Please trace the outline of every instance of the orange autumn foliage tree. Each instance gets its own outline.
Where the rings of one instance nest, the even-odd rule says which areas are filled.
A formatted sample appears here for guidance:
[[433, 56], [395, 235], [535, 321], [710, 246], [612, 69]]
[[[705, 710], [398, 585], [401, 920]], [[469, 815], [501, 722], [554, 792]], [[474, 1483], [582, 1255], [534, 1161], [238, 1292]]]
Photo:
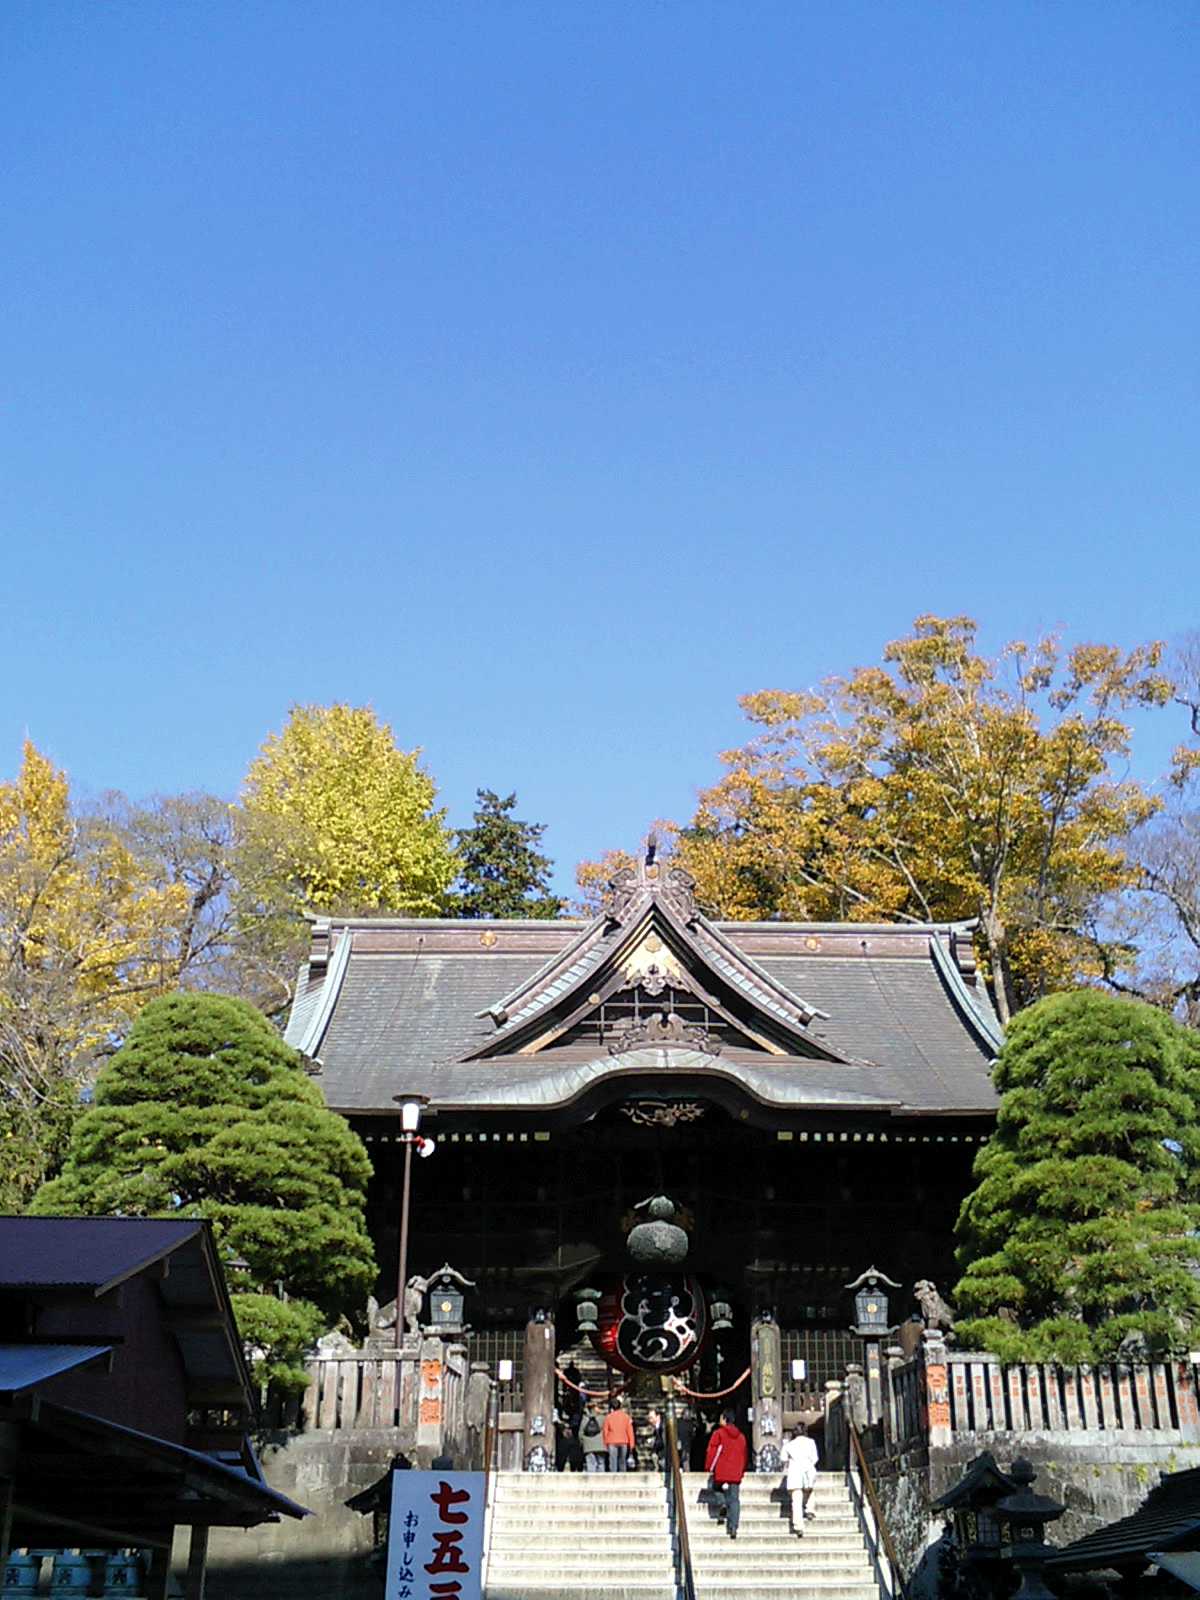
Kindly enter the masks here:
[[17, 1209], [56, 1162], [78, 1106], [81, 1086], [149, 998], [173, 988], [178, 976], [178, 927], [189, 911], [189, 897], [182, 886], [161, 884], [117, 829], [96, 818], [80, 819], [72, 811], [67, 777], [27, 740], [18, 777], [0, 785], [0, 1150], [0, 1207]]
[[[1064, 649], [1056, 638], [1011, 643], [991, 658], [976, 649], [977, 624], [968, 617], [921, 616], [908, 635], [885, 646], [880, 664], [829, 679], [814, 691], [764, 690], [740, 701], [757, 732], [747, 744], [722, 756], [726, 774], [700, 797], [692, 822], [677, 833], [677, 860], [696, 876], [699, 902], [719, 918], [877, 921], [978, 919], [980, 949], [1001, 1020], [1040, 995], [1120, 966], [1129, 953], [1104, 932], [1102, 907], [1137, 874], [1125, 851], [1130, 835], [1155, 812], [1157, 801], [1116, 770], [1129, 752], [1128, 710], [1165, 703], [1171, 692], [1157, 643], [1124, 652], [1103, 644]], [[580, 878], [596, 879], [600, 864], [584, 863]]]

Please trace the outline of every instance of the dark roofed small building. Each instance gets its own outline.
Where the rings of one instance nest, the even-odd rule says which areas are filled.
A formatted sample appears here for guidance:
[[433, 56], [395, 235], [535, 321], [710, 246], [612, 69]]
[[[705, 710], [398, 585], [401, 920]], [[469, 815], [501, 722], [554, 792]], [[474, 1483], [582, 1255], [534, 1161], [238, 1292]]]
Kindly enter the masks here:
[[400, 1149], [397, 1096], [428, 1096], [425, 1131], [437, 1137], [438, 1155], [415, 1172], [410, 1270], [426, 1272], [448, 1259], [477, 1285], [469, 1316], [484, 1331], [521, 1327], [533, 1305], [564, 1312], [574, 1289], [623, 1268], [632, 1207], [661, 1191], [677, 1202], [691, 1237], [688, 1270], [734, 1306], [735, 1340], [769, 1307], [809, 1361], [809, 1383], [840, 1374], [851, 1345], [844, 1285], [874, 1259], [897, 1279], [951, 1276], [953, 1224], [977, 1146], [993, 1125], [996, 1101], [989, 1071], [1001, 1034], [975, 967], [970, 925], [715, 923], [697, 911], [688, 875], [650, 859], [613, 882], [603, 912], [593, 920], [508, 921], [364, 918], [318, 920], [286, 1036], [317, 1065], [328, 1104], [348, 1117], [369, 1146], [376, 1169], [370, 1216], [390, 1300], [398, 1248]]
[[147, 1547], [157, 1554], [151, 1595], [164, 1593], [174, 1527], [193, 1528], [188, 1595], [200, 1596], [209, 1527], [248, 1527], [305, 1510], [266, 1486], [249, 1440], [255, 1400], [208, 1223], [179, 1219], [0, 1217], [0, 1480], [9, 1494], [6, 1547]]

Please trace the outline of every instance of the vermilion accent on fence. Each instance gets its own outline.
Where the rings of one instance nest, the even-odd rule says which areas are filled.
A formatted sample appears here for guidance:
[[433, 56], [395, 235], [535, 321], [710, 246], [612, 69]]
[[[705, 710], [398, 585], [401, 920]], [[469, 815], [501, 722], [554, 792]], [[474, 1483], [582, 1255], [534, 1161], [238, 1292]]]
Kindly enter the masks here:
[[1066, 1367], [1051, 1363], [1003, 1364], [985, 1354], [947, 1350], [936, 1340], [912, 1360], [891, 1366], [892, 1405], [887, 1415], [894, 1420], [898, 1444], [924, 1437], [934, 1446], [964, 1435], [1059, 1432], [1158, 1435], [1166, 1442], [1200, 1442], [1200, 1399], [1196, 1370], [1189, 1361], [1159, 1362], [1136, 1366], [1112, 1364], [1089, 1367]]

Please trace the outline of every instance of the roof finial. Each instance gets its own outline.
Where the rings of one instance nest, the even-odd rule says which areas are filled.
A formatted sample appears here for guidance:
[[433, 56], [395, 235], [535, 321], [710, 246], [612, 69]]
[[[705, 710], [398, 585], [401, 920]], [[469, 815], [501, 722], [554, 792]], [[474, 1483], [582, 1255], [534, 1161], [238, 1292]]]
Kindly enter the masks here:
[[654, 890], [657, 886], [660, 875], [660, 868], [657, 860], [658, 844], [656, 831], [652, 828], [646, 836], [644, 857], [640, 876], [643, 886]]

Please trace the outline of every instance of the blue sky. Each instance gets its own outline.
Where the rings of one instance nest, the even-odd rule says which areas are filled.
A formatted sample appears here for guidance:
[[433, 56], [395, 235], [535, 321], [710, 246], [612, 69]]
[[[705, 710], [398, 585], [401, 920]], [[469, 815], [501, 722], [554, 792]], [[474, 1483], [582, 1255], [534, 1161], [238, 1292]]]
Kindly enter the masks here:
[[[455, 821], [466, 821], [476, 786], [519, 791], [522, 814], [543, 820], [564, 881], [580, 856], [636, 839], [655, 815], [683, 816], [741, 730], [736, 695], [763, 686], [799, 687], [869, 659], [920, 611], [975, 613], [989, 643], [1060, 626], [1070, 639], [1172, 637], [1197, 624], [1198, 36], [1191, 4], [1065, 0], [1057, 4], [660, 3], [420, 4], [359, 0], [193, 0], [187, 6], [10, 0], [0, 9], [0, 519], [7, 668], [0, 683], [0, 773], [13, 771], [26, 730], [87, 789], [235, 791], [249, 757], [294, 701], [370, 701], [406, 746], [421, 745]], [[1179, 730], [1164, 719], [1147, 728], [1138, 763], [1151, 774]]]

